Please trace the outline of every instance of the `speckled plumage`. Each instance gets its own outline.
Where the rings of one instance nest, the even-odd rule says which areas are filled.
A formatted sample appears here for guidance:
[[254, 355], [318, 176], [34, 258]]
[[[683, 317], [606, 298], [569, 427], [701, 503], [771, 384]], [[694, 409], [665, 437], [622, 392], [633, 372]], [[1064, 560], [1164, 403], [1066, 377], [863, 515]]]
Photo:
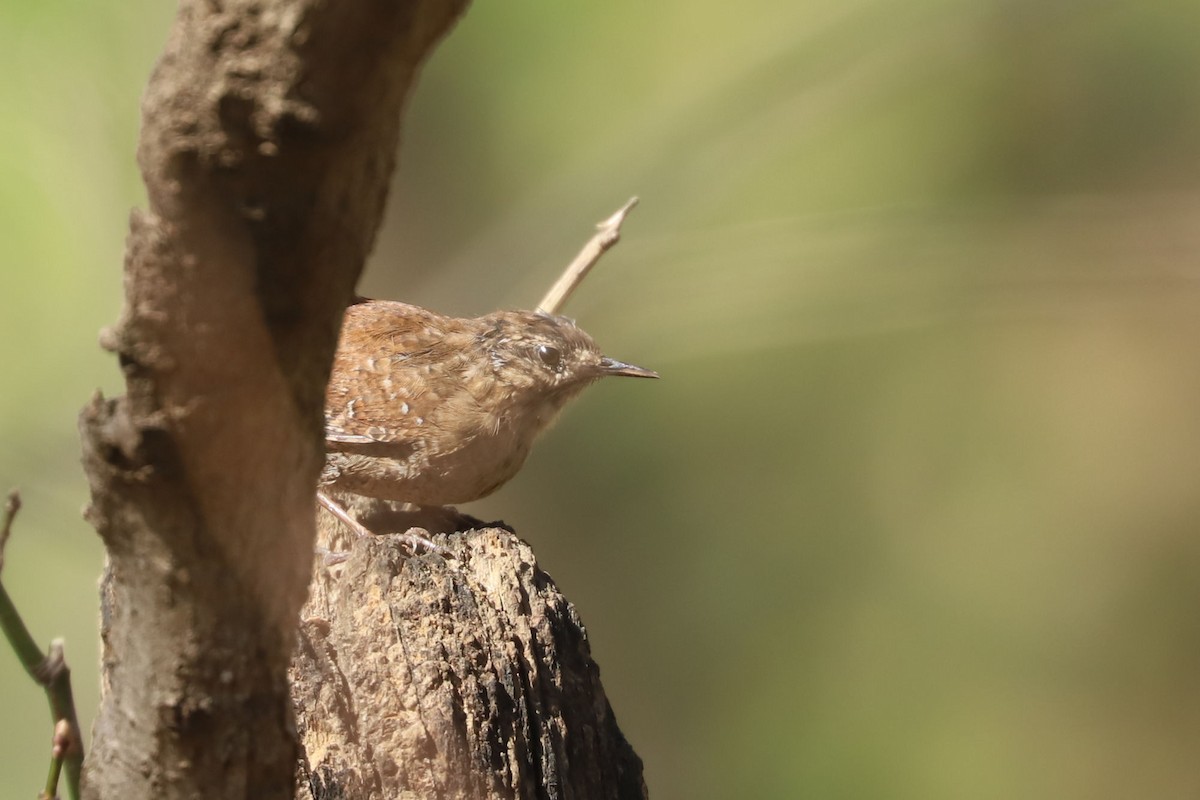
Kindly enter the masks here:
[[348, 307], [326, 399], [326, 462], [321, 479], [322, 490], [428, 505], [457, 504], [484, 497], [511, 479], [523, 464], [538, 433], [549, 426], [566, 403], [594, 381], [606, 375], [658, 377], [652, 372], [604, 357], [591, 337], [568, 319], [535, 312], [503, 311], [472, 319], [457, 319], [399, 302], [371, 300]]

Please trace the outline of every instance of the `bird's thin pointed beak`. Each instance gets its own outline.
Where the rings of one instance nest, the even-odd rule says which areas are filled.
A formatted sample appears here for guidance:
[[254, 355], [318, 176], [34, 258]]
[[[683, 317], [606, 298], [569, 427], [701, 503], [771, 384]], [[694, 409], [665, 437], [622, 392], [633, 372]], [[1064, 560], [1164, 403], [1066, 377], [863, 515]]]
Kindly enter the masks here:
[[607, 357], [603, 357], [600, 362], [600, 369], [604, 375], [625, 376], [647, 378], [660, 378], [657, 372], [613, 359]]

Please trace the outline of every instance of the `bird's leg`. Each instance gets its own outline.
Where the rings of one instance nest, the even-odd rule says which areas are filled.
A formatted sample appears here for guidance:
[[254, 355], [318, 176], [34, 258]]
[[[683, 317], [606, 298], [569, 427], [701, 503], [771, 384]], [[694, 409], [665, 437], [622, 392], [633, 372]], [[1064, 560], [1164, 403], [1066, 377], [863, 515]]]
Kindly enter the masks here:
[[[350, 515], [344, 507], [335, 501], [322, 491], [317, 491], [317, 500], [327, 511], [344, 524], [358, 537], [366, 537], [374, 535], [371, 531]], [[445, 556], [449, 555], [449, 551], [426, 538], [410, 530], [404, 533], [395, 535], [400, 537], [407, 545], [414, 556], [422, 549], [429, 552]], [[345, 553], [336, 553], [325, 551], [322, 555], [328, 564], [342, 563], [349, 555]]]
[[317, 500], [327, 511], [344, 524], [359, 537], [366, 537], [374, 534], [355, 519], [338, 503], [333, 500], [322, 491], [317, 491]]

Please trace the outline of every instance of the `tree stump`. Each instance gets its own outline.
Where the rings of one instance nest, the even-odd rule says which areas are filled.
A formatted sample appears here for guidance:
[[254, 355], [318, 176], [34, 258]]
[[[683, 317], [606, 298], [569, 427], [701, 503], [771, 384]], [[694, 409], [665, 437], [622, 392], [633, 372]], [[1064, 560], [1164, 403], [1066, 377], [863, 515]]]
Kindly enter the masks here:
[[[646, 798], [641, 762], [618, 729], [577, 611], [537, 564], [531, 548], [510, 530], [492, 525], [437, 538], [448, 553], [410, 557], [399, 536], [384, 534], [354, 542], [344, 564], [317, 568], [309, 599], [302, 611], [299, 644], [290, 672], [297, 725], [304, 754], [297, 783], [302, 798]], [[405, 530], [414, 518], [376, 502], [374, 514], [362, 517], [373, 530]], [[335, 545], [340, 539], [324, 513], [320, 538]], [[447, 515], [433, 528], [464, 521]]]

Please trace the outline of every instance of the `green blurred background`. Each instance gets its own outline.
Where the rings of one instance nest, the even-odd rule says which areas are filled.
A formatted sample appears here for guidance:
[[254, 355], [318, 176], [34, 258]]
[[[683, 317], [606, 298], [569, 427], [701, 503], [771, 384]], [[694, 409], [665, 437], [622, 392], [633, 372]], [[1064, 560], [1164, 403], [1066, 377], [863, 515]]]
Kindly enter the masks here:
[[[584, 616], [612, 703], [657, 798], [1167, 798], [1200, 796], [1200, 493], [1200, 284], [1200, 6], [1193, 0], [1148, 3], [924, 0], [556, 3], [479, 2], [430, 62], [409, 111], [396, 190], [363, 290], [463, 315], [534, 303], [599, 220], [635, 192], [642, 197], [623, 239], [567, 308], [614, 356], [661, 370], [662, 382], [602, 384], [583, 397], [508, 488], [467, 510], [515, 525]], [[64, 635], [86, 724], [95, 711], [98, 540], [78, 515], [87, 494], [77, 459], [76, 412], [95, 388], [120, 392], [115, 360], [96, 346], [97, 329], [118, 317], [125, 216], [144, 201], [134, 162], [139, 95], [170, 20], [166, 3], [0, 3], [0, 262], [5, 280], [0, 303], [0, 487], [20, 486], [26, 498], [3, 577], [41, 641]], [[7, 651], [0, 653], [0, 799], [33, 797], [44, 776], [49, 730], [44, 703]]]

